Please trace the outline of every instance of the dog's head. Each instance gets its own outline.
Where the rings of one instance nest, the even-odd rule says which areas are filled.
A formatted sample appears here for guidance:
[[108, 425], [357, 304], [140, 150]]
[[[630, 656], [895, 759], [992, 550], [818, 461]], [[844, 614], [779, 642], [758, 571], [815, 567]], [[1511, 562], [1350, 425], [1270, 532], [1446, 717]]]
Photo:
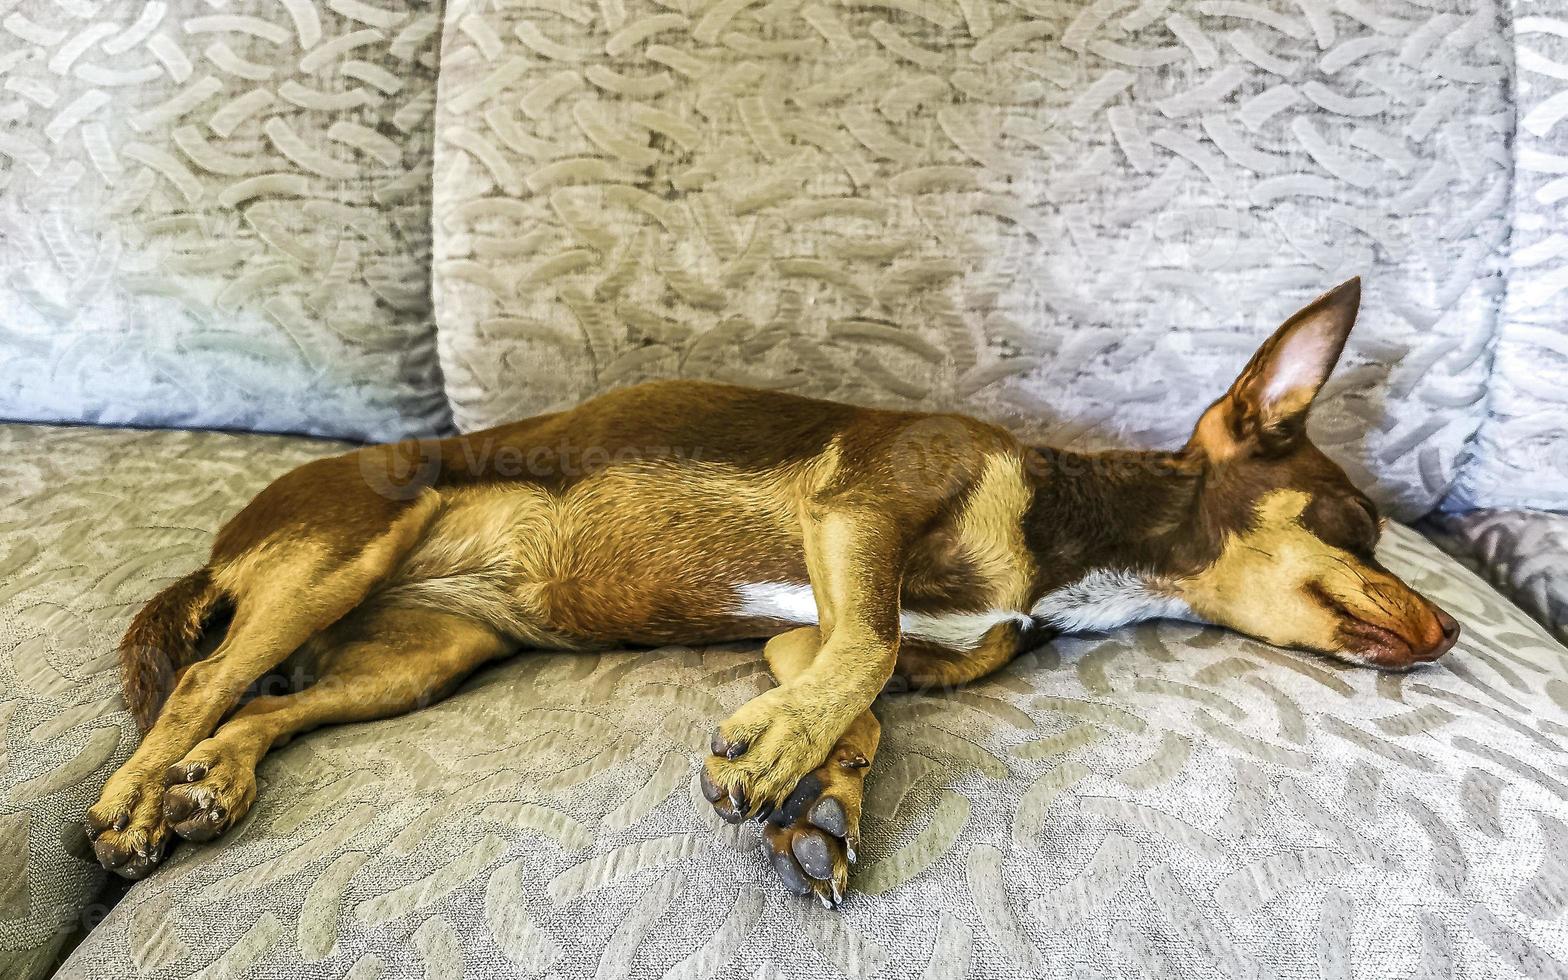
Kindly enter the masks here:
[[1357, 315], [1361, 285], [1354, 279], [1321, 296], [1289, 319], [1262, 345], [1227, 392], [1204, 412], [1184, 452], [1200, 476], [1187, 570], [1174, 584], [1181, 596], [1202, 618], [1278, 645], [1304, 647], [1358, 663], [1401, 670], [1437, 658], [1454, 646], [1460, 626], [1447, 614], [1382, 566], [1373, 555], [1383, 526], [1375, 505], [1307, 438], [1305, 422], [1312, 402], [1335, 366]]

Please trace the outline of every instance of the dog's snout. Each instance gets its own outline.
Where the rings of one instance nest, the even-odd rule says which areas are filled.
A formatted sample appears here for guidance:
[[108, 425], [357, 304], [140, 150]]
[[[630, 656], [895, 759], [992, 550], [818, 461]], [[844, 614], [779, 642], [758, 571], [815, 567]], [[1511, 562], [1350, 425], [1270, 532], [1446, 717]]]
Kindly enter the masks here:
[[1429, 652], [1429, 656], [1434, 659], [1448, 652], [1456, 644], [1461, 632], [1461, 626], [1454, 618], [1440, 608], [1434, 605], [1432, 611], [1442, 637], [1433, 645]]

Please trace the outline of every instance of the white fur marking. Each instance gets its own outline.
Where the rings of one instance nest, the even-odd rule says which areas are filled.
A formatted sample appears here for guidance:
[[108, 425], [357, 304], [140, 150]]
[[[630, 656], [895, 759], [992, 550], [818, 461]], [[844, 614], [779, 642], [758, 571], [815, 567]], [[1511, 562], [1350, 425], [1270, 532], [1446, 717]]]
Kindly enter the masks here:
[[740, 585], [737, 589], [742, 601], [735, 614], [744, 617], [771, 619], [800, 624], [814, 624], [819, 620], [813, 592], [809, 585], [794, 585], [785, 583], [766, 582]]
[[1077, 581], [1053, 591], [1042, 597], [1030, 611], [1034, 617], [1065, 633], [1085, 631], [1107, 631], [1126, 624], [1154, 618], [1163, 618], [1199, 621], [1188, 605], [1180, 599], [1154, 589], [1146, 579], [1133, 573], [1124, 571], [1096, 570], [1087, 574]]
[[[1027, 624], [1030, 618], [1022, 612], [995, 609], [975, 612], [934, 613], [903, 611], [900, 615], [900, 630], [905, 635], [959, 649], [971, 649], [979, 644], [987, 632], [1002, 622], [1011, 621]], [[810, 586], [770, 582], [740, 585], [737, 589], [742, 605], [734, 612], [737, 616], [771, 619], [800, 624], [815, 624], [818, 620], [816, 603]]]
[[954, 649], [974, 649], [992, 628], [1004, 622], [1015, 621], [1022, 626], [1029, 624], [1030, 618], [1024, 613], [999, 609], [975, 612], [929, 613], [903, 611], [900, 616], [901, 632], [906, 635], [939, 644]]
[[[1146, 578], [1127, 571], [1096, 570], [1071, 584], [1053, 591], [1039, 600], [1029, 613], [1000, 609], [971, 612], [936, 613], [901, 611], [900, 622], [902, 634], [957, 649], [972, 649], [998, 624], [1012, 620], [1026, 626], [1032, 617], [1064, 633], [1111, 630], [1130, 623], [1159, 618], [1201, 622], [1185, 601], [1155, 589]], [[740, 617], [770, 619], [805, 625], [818, 623], [816, 602], [810, 585], [769, 582], [740, 585], [736, 590], [742, 600], [734, 614]]]

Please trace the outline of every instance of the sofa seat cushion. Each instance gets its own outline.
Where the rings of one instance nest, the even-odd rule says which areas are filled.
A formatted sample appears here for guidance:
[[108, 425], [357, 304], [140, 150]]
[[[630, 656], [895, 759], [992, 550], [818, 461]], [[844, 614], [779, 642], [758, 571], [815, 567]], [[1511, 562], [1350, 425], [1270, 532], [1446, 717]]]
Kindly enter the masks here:
[[1480, 510], [1462, 513], [1434, 513], [1421, 524], [1438, 545], [1475, 570], [1541, 622], [1563, 642], [1568, 642], [1568, 513], [1528, 510]]
[[695, 765], [717, 720], [771, 685], [754, 646], [573, 655], [528, 653], [480, 673], [451, 698], [412, 715], [307, 734], [262, 763], [259, 804], [221, 844], [180, 847], [157, 873], [134, 886], [62, 968], [61, 978], [105, 977], [792, 977], [1330, 976], [1368, 978], [1561, 976], [1568, 967], [1568, 921], [1561, 909], [1568, 811], [1568, 652], [1509, 602], [1413, 531], [1391, 528], [1382, 557], [1463, 620], [1466, 635], [1442, 663], [1407, 674], [1377, 674], [1186, 623], [1160, 623], [1059, 641], [1021, 658], [997, 676], [943, 696], [889, 696], [878, 703], [885, 736], [870, 782], [856, 894], [836, 912], [786, 893], [762, 860], [755, 825], [722, 825], [699, 795]]
[[226, 518], [276, 475], [302, 462], [343, 448], [338, 443], [281, 437], [0, 424], [0, 977], [23, 980], [44, 974], [66, 936], [96, 919], [91, 903], [105, 882], [81, 835], [80, 820], [108, 775], [133, 749], [137, 732], [120, 700], [115, 648], [131, 616], [149, 595], [204, 560], [211, 537]]

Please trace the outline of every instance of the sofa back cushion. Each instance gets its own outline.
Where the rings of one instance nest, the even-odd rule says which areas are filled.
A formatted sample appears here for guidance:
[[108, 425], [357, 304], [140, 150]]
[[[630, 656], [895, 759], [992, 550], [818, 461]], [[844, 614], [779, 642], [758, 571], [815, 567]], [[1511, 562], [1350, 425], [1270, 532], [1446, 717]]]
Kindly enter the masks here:
[[295, 2], [171, 3], [134, 0], [97, 4], [20, 0], [0, 20], [0, 418], [281, 430], [377, 438], [443, 429], [450, 423], [440, 384], [428, 298], [430, 132], [439, 14], [423, 0], [373, 4]]
[[1568, 509], [1568, 0], [1517, 0], [1513, 39], [1517, 69], [1515, 88], [1518, 121], [1514, 145], [1515, 171], [1511, 197], [1510, 266], [1497, 336], [1488, 416], [1482, 425], [1451, 502], [1460, 507]]
[[613, 386], [670, 375], [717, 378], [895, 407], [960, 407], [1067, 443], [1177, 443], [1272, 328], [1303, 301], [1355, 273], [1366, 281], [1362, 322], [1315, 423], [1319, 440], [1403, 517], [1423, 512], [1444, 494], [1481, 416], [1507, 183], [1506, 45], [1494, 0], [1329, 5], [1276, 0], [1254, 3], [893, 2], [769, 3], [630, 0], [604, 5], [448, 5], [437, 110], [434, 285], [442, 364], [458, 426], [470, 429], [564, 406]]

